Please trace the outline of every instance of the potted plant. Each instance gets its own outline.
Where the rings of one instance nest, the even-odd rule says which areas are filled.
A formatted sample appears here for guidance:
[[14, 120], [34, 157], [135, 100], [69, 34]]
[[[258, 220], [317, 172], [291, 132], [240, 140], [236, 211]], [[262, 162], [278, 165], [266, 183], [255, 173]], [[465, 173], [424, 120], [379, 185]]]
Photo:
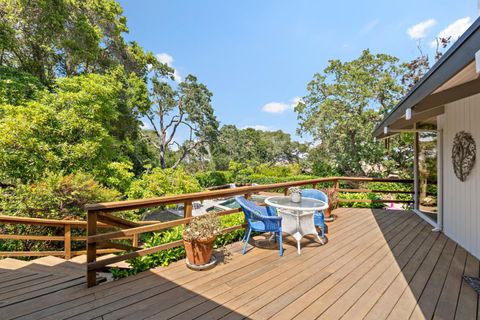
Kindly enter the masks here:
[[301, 202], [301, 189], [298, 187], [291, 187], [287, 190], [289, 190], [291, 199], [292, 202], [297, 203]]
[[217, 235], [219, 235], [221, 230], [220, 223], [216, 215], [212, 214], [207, 214], [193, 218], [186, 226], [182, 236], [185, 248], [187, 259], [189, 264], [197, 266], [207, 265], [211, 262], [213, 246], [215, 242]]
[[333, 221], [334, 217], [332, 214], [333, 210], [337, 208], [338, 206], [338, 192], [335, 188], [331, 188], [326, 190], [326, 194], [328, 198], [329, 202], [329, 206], [328, 208], [324, 210], [325, 218], [325, 220], [329, 221]]

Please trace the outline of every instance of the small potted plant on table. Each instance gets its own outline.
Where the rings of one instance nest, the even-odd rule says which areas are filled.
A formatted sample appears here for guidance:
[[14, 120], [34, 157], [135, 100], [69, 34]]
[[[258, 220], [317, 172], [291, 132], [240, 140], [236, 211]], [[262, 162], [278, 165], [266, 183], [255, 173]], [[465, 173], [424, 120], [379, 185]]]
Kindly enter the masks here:
[[187, 224], [183, 233], [183, 240], [187, 258], [186, 262], [189, 267], [200, 270], [214, 265], [216, 261], [212, 254], [213, 247], [216, 239], [220, 232], [220, 223], [216, 215], [212, 214], [206, 214], [195, 218], [194, 218]]
[[297, 203], [301, 202], [301, 189], [298, 187], [291, 187], [287, 190], [289, 190], [291, 199], [291, 202]]

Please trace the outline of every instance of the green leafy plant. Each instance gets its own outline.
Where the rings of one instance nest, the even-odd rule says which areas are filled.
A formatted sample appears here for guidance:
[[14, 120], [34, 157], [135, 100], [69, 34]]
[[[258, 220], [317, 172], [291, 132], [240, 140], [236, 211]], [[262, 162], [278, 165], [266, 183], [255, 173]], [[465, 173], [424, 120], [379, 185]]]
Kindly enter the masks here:
[[[345, 202], [339, 201], [341, 207], [364, 208], [383, 208], [384, 204], [380, 202], [374, 202], [370, 203], [366, 202]], [[360, 199], [377, 200], [381, 199], [379, 196], [373, 193], [343, 193], [340, 195], [340, 199]]]

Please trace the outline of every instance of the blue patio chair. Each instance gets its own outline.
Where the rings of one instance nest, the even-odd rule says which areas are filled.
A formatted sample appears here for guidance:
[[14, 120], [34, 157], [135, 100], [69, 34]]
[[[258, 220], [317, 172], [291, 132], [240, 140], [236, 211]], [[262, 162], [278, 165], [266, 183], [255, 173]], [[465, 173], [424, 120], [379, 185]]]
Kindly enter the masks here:
[[252, 231], [259, 232], [274, 232], [275, 243], [277, 241], [277, 237], [279, 238], [280, 256], [283, 255], [281, 217], [276, 216], [276, 210], [271, 207], [267, 207], [259, 206], [244, 197], [240, 196], [235, 198], [239, 204], [244, 214], [248, 224], [245, 236], [243, 240], [245, 242], [242, 254], [245, 254], [248, 242]]
[[[328, 198], [325, 193], [319, 190], [313, 189], [303, 189], [301, 192], [303, 197], [313, 198], [324, 202], [328, 204]], [[317, 226], [321, 228], [321, 236], [322, 240], [324, 239], [325, 231], [325, 223], [324, 212], [323, 210], [321, 211], [315, 211], [314, 216], [314, 222], [315, 226]]]

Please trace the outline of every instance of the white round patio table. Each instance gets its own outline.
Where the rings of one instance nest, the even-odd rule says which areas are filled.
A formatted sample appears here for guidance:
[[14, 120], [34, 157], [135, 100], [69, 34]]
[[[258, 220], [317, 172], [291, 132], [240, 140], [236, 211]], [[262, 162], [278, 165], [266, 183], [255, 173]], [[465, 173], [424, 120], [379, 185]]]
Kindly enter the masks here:
[[302, 197], [300, 202], [292, 202], [290, 196], [273, 196], [265, 199], [265, 203], [270, 206], [277, 208], [278, 215], [282, 217], [282, 231], [291, 235], [297, 240], [297, 250], [300, 255], [300, 242], [304, 235], [315, 234], [320, 243], [324, 244], [323, 240], [319, 236], [314, 224], [314, 212], [323, 210], [328, 208], [328, 204], [320, 200], [304, 197]]

